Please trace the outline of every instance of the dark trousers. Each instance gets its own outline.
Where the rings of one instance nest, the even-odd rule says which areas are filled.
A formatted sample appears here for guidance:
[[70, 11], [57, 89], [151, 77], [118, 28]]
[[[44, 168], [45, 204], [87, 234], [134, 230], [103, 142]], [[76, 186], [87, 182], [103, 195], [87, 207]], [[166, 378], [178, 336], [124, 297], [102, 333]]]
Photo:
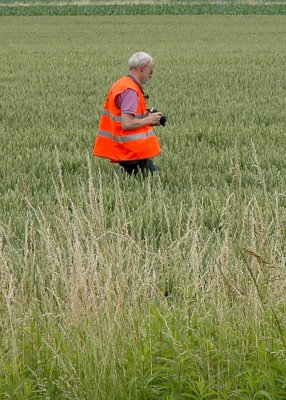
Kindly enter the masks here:
[[144, 160], [139, 160], [125, 161], [119, 162], [119, 164], [124, 170], [127, 174], [132, 175], [132, 174], [136, 175], [140, 172], [143, 176], [145, 176], [150, 173], [152, 174], [159, 171], [158, 170], [152, 159], [142, 159]]

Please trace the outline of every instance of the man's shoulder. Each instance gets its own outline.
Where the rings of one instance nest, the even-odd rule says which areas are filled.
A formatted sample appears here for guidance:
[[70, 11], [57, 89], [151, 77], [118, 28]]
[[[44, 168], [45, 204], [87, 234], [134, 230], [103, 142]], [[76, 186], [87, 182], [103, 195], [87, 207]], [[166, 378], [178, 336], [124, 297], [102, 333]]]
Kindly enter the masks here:
[[127, 75], [118, 79], [113, 85], [113, 89], [124, 89], [121, 91], [124, 91], [128, 89], [131, 89], [137, 92], [140, 90], [138, 86], [134, 80], [130, 77]]

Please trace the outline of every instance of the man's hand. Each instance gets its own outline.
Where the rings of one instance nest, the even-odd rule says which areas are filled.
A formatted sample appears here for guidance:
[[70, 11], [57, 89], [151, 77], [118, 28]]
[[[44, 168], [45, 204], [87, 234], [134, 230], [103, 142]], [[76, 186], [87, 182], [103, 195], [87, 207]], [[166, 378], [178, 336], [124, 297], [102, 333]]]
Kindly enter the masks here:
[[160, 121], [162, 114], [161, 112], [153, 112], [149, 113], [147, 118], [151, 118], [151, 122], [149, 124], [153, 126], [156, 125], [160, 125]]

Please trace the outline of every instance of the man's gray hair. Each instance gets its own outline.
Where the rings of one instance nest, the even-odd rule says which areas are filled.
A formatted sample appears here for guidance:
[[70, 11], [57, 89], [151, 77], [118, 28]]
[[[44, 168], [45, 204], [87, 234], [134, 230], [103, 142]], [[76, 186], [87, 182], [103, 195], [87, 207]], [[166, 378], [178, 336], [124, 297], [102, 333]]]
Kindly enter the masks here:
[[148, 53], [142, 52], [137, 52], [130, 57], [128, 61], [128, 66], [129, 70], [150, 64], [153, 64], [154, 62], [153, 58]]

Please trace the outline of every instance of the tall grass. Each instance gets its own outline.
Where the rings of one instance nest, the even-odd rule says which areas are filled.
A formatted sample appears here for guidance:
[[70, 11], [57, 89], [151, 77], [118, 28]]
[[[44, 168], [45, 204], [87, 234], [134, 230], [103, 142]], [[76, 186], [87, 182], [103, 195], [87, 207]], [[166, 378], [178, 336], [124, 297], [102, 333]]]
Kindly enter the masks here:
[[[284, 97], [285, 27], [284, 18], [260, 17], [192, 17], [12, 18], [1, 18], [1, 119], [0, 280], [0, 399], [282, 399], [286, 396], [285, 367], [285, 208], [284, 143], [285, 101]], [[153, 81], [147, 89], [151, 104], [163, 110], [169, 117], [167, 127], [157, 129], [163, 153], [156, 161], [162, 170], [159, 176], [143, 180], [126, 178], [116, 166], [90, 155], [104, 96], [111, 82], [126, 71], [126, 59], [137, 49], [145, 49], [156, 57], [156, 68]]]
[[[238, 204], [239, 199], [233, 196], [227, 200], [222, 218], [222, 230], [207, 233], [202, 223], [204, 210], [196, 200], [189, 212], [187, 225], [178, 217], [176, 229], [171, 227], [170, 216], [166, 209], [166, 200], [160, 180], [133, 183], [139, 186], [145, 205], [145, 214], [136, 210], [125, 202], [126, 191], [130, 193], [129, 182], [114, 178], [114, 211], [109, 210], [104, 201], [102, 177], [96, 183], [90, 167], [90, 180], [81, 189], [84, 197], [76, 206], [61, 186], [56, 188], [58, 208], [56, 224], [52, 225], [43, 212], [29, 205], [25, 221], [25, 233], [21, 252], [12, 245], [7, 236], [1, 251], [1, 315], [3, 334], [1, 344], [1, 391], [4, 398], [130, 399], [185, 398], [204, 399], [283, 398], [285, 394], [285, 258], [280, 240], [283, 235], [283, 228], [276, 218], [281, 218], [278, 197], [259, 205], [254, 197], [246, 204]], [[165, 240], [159, 247], [155, 224], [164, 222], [170, 229], [164, 232]], [[241, 208], [240, 221], [237, 220], [237, 208]]]

